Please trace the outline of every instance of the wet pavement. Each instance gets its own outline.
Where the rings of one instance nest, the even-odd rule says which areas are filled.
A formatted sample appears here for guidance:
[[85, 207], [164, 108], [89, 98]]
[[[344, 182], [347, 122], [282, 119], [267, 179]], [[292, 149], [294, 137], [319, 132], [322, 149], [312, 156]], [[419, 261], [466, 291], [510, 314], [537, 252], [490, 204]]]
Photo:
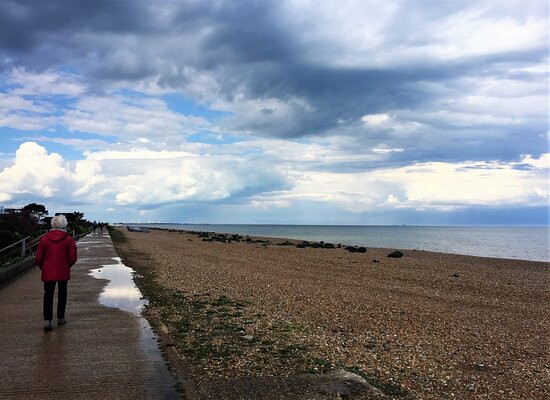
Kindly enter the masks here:
[[0, 399], [176, 399], [180, 397], [174, 388], [174, 382], [164, 363], [154, 335], [147, 321], [139, 315], [145, 302], [132, 280], [132, 270], [122, 264], [115, 251], [109, 235], [89, 235], [78, 242], [79, 260], [72, 270], [72, 278], [68, 283], [67, 325], [57, 327], [54, 319], [54, 330], [46, 333], [42, 328], [42, 298], [43, 290], [39, 269], [35, 267], [0, 290]]

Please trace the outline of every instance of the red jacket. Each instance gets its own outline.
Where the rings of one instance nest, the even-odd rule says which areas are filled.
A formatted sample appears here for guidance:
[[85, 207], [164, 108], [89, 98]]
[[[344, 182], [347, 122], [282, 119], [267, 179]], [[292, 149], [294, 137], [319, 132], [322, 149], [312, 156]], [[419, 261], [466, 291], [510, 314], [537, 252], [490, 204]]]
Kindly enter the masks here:
[[77, 262], [77, 250], [75, 242], [67, 233], [61, 230], [52, 230], [42, 237], [37, 248], [35, 259], [42, 272], [41, 277], [42, 281], [49, 282], [51, 281], [70, 280], [70, 267]]

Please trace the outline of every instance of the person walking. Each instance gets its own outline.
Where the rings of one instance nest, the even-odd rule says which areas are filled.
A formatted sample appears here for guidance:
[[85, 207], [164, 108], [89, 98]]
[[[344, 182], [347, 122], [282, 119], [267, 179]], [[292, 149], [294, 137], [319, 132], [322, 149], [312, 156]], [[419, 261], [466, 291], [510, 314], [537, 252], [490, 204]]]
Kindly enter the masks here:
[[53, 300], [56, 283], [58, 287], [57, 318], [57, 326], [65, 324], [65, 313], [67, 298], [67, 284], [70, 277], [70, 268], [77, 262], [77, 250], [75, 240], [64, 231], [67, 226], [67, 218], [63, 215], [53, 216], [51, 223], [52, 229], [42, 237], [37, 248], [35, 257], [35, 261], [41, 270], [41, 279], [44, 283], [43, 315], [44, 319], [44, 330], [49, 331], [53, 329], [52, 323], [53, 315]]

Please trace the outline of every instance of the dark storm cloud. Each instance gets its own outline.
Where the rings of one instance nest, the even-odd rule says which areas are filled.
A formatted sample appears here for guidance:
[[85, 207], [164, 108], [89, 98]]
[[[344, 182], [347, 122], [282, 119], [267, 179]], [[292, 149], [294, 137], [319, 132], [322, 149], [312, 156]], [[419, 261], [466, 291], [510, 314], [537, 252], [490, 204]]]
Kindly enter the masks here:
[[49, 39], [59, 40], [62, 36], [86, 31], [119, 33], [151, 30], [150, 19], [143, 18], [146, 14], [145, 3], [103, 0], [55, 1], [18, 0], [4, 0], [0, 6], [0, 46], [16, 53], [26, 52], [42, 45]]
[[[548, 51], [544, 48], [498, 52], [494, 54], [467, 57], [458, 61], [427, 60], [384, 66], [341, 66], [337, 63], [312, 62], [306, 55], [324, 52], [323, 42], [304, 43], [297, 38], [296, 27], [289, 22], [278, 3], [250, 1], [241, 2], [49, 1], [3, 1], [0, 5], [0, 44], [4, 57], [4, 67], [23, 67], [30, 70], [72, 66], [84, 75], [90, 86], [119, 81], [132, 82], [154, 79], [165, 89], [180, 90], [201, 100], [217, 102], [235, 115], [222, 121], [226, 129], [254, 134], [288, 138], [317, 135], [340, 135], [348, 137], [355, 151], [384, 142], [391, 147], [405, 147], [408, 151], [391, 155], [395, 161], [437, 159], [445, 160], [473, 158], [516, 158], [523, 153], [537, 154], [544, 150], [545, 121], [535, 118], [519, 127], [492, 122], [472, 121], [468, 127], [455, 120], [422, 115], [446, 107], [433, 89], [422, 87], [421, 83], [445, 83], [461, 77], [480, 77], [511, 78], [528, 81], [534, 79], [530, 72], [512, 72], [502, 65], [529, 62], [543, 62]], [[414, 21], [437, 19], [468, 5], [448, 2], [421, 2], [399, 12], [392, 30], [387, 32], [387, 47], [399, 44], [403, 47], [429, 45], [431, 37], [410, 35]], [[362, 115], [388, 112], [388, 110], [410, 110], [425, 127], [411, 135], [397, 134], [394, 128], [375, 127], [367, 128], [361, 122]], [[215, 83], [200, 93], [194, 87], [200, 77]], [[258, 111], [239, 105], [241, 101], [259, 102]], [[468, 86], [454, 89], [459, 92], [473, 90]], [[502, 6], [504, 15], [509, 12], [507, 3]], [[305, 25], [297, 29], [309, 30], [311, 26]]]

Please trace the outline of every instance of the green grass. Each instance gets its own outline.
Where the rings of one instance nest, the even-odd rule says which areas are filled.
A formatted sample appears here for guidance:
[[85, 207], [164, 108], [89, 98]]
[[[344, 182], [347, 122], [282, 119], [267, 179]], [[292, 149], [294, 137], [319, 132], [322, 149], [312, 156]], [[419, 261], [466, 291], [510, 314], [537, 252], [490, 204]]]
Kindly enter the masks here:
[[119, 230], [111, 228], [107, 230], [109, 230], [110, 237], [115, 245], [117, 244], [126, 243], [128, 242], [127, 238], [125, 234]]

